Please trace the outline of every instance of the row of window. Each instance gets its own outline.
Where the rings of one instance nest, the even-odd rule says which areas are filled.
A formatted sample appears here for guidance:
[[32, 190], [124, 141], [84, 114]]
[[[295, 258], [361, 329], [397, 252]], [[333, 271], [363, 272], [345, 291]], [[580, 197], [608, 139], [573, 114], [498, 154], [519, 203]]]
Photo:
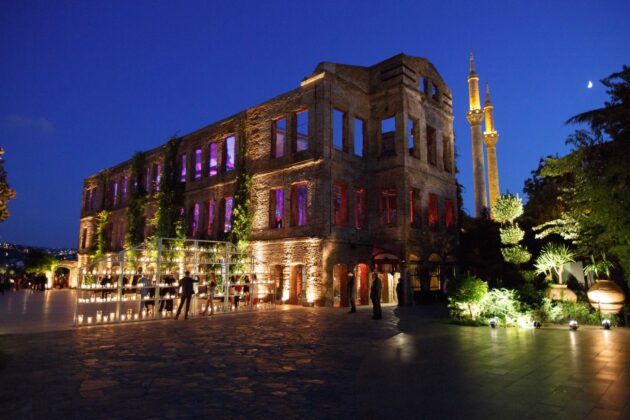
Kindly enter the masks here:
[[[204, 157], [204, 150], [200, 147], [194, 150], [192, 158], [192, 173], [190, 178], [194, 180], [200, 180], [203, 176], [212, 177], [218, 175], [219, 171], [219, 145], [216, 141], [208, 144]], [[232, 135], [226, 138], [224, 142], [222, 165], [222, 171], [225, 173], [234, 170], [236, 165], [236, 137]], [[180, 182], [186, 182], [188, 178], [188, 163], [186, 154], [182, 154], [180, 158]], [[204, 159], [206, 163], [204, 171]]]

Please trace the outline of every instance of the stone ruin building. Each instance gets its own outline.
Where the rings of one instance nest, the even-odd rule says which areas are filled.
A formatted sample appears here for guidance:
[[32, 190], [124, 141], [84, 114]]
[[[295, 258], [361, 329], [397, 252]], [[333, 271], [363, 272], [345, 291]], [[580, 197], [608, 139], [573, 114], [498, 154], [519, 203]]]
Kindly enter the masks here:
[[[383, 280], [383, 302], [394, 302], [396, 281], [404, 281], [407, 299], [441, 291], [445, 278], [452, 275], [458, 228], [452, 104], [451, 92], [433, 65], [427, 59], [400, 54], [369, 67], [322, 62], [295, 89], [182, 137], [177, 163], [185, 186], [185, 211], [190, 224], [189, 238], [213, 239], [230, 228], [236, 176], [244, 163], [253, 178], [251, 197], [254, 217], [250, 240], [250, 252], [265, 265], [267, 275], [274, 280], [282, 300], [289, 304], [348, 305], [345, 283], [349, 271], [355, 272], [358, 304], [368, 304], [370, 272], [377, 271]], [[133, 186], [130, 182], [131, 159], [85, 179], [79, 237], [79, 267], [87, 265], [89, 252], [95, 245], [96, 213], [104, 208], [110, 211], [107, 241], [110, 252], [121, 251], [126, 227], [127, 195]], [[156, 190], [163, 165], [162, 146], [146, 152], [146, 186], [150, 193]], [[150, 221], [156, 205], [149, 199], [145, 218]], [[248, 152], [244, 162], [237, 153], [243, 145]], [[151, 234], [151, 226], [146, 226], [145, 235]]]

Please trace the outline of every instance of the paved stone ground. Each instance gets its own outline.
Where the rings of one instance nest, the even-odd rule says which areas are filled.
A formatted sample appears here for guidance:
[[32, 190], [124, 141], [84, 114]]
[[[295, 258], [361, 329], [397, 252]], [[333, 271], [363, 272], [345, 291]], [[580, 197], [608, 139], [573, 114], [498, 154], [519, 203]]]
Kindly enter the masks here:
[[95, 327], [45, 333], [0, 336], [0, 418], [349, 418], [630, 418], [630, 331], [626, 329], [603, 330], [594, 328], [525, 330], [464, 327], [431, 322], [442, 314], [438, 306], [401, 308], [385, 307], [383, 321], [371, 321], [369, 308], [360, 308], [356, 315], [348, 315], [342, 309], [280, 307], [275, 311], [216, 316], [209, 319], [173, 320], [124, 325]]

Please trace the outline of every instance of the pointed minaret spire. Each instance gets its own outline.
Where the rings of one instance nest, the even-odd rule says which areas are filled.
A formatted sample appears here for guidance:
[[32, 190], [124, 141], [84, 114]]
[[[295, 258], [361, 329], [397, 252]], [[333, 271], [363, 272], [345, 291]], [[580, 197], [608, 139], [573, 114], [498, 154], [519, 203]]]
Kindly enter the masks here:
[[496, 143], [497, 145], [499, 135], [494, 126], [493, 107], [490, 98], [489, 84], [486, 84], [486, 98], [484, 106], [484, 113], [485, 129], [483, 139], [486, 146], [486, 150], [488, 159], [488, 183], [489, 189], [490, 209], [499, 197], [499, 185], [498, 168], [496, 154]]
[[483, 151], [482, 132], [481, 126], [484, 116], [484, 112], [481, 108], [480, 103], [480, 95], [478, 83], [479, 78], [475, 72], [474, 58], [471, 50], [470, 59], [470, 71], [467, 79], [469, 91], [469, 110], [466, 115], [466, 117], [471, 127], [472, 145], [472, 154], [474, 187], [475, 209], [476, 218], [483, 214], [484, 208], [488, 208], [485, 175], [485, 164]]

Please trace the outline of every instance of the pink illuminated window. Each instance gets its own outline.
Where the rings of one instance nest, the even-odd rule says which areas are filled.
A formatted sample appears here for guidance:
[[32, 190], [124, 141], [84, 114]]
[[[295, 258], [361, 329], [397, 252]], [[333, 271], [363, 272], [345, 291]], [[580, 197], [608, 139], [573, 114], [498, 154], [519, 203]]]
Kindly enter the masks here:
[[335, 181], [333, 184], [332, 195], [333, 203], [333, 224], [339, 226], [346, 226], [348, 217], [347, 208], [347, 185], [339, 181]]
[[428, 223], [430, 231], [438, 231], [438, 200], [437, 195], [431, 193], [429, 194], [428, 211]]
[[233, 198], [228, 196], [224, 198], [225, 203], [224, 214], [224, 233], [228, 233], [231, 230], [232, 226], [232, 220], [233, 202]]
[[151, 177], [150, 168], [148, 167], [147, 166], [144, 170], [144, 183], [145, 191], [150, 194], [152, 192], [151, 185]]
[[216, 202], [213, 200], [209, 200], [207, 204], [207, 234], [208, 236], [212, 236], [215, 232], [214, 225], [215, 214]]
[[217, 175], [218, 171], [218, 157], [217, 153], [218, 148], [217, 143], [211, 143], [209, 146], [209, 176], [213, 176]]
[[270, 227], [278, 229], [283, 227], [284, 205], [284, 189], [274, 189], [276, 190], [271, 190], [270, 195], [271, 210], [270, 215]]
[[454, 230], [455, 225], [454, 210], [453, 200], [449, 199], [445, 199], [444, 203], [445, 205], [445, 220], [444, 224], [447, 232], [452, 233]]
[[355, 227], [358, 229], [364, 229], [366, 226], [366, 190], [362, 188], [355, 189]]
[[292, 186], [291, 203], [292, 225], [295, 226], [305, 226], [307, 223], [308, 195], [307, 183], [300, 183]]
[[201, 179], [202, 173], [202, 151], [200, 148], [195, 150], [195, 169], [194, 176], [195, 180]]
[[187, 170], [187, 163], [186, 154], [183, 154], [181, 157], [181, 162], [180, 181], [182, 182], [186, 182]]
[[235, 168], [235, 136], [231, 136], [226, 138], [225, 145], [225, 172], [229, 172]]
[[195, 203], [193, 207], [193, 210], [191, 228], [192, 235], [195, 239], [198, 235], [199, 231], [200, 206], [199, 203]]
[[396, 225], [397, 209], [397, 193], [395, 188], [389, 188], [381, 191], [380, 202], [380, 223], [383, 225]]

